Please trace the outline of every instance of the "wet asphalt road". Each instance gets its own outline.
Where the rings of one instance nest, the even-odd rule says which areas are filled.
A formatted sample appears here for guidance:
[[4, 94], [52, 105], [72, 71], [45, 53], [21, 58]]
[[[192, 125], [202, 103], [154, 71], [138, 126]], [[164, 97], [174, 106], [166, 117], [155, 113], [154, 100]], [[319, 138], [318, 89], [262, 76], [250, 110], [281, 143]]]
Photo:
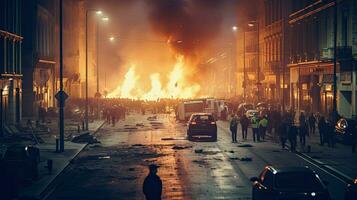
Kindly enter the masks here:
[[[159, 164], [158, 174], [163, 182], [163, 199], [251, 199], [251, 184], [248, 178], [259, 175], [265, 165], [272, 165], [278, 167], [301, 166], [308, 166], [315, 170], [324, 180], [329, 182], [328, 188], [333, 199], [343, 199], [344, 183], [337, 178], [287, 150], [281, 150], [279, 145], [271, 142], [252, 143], [250, 131], [248, 135], [248, 141], [242, 142], [239, 134], [239, 144], [231, 143], [227, 123], [219, 121], [218, 136], [218, 142], [190, 142], [185, 139], [186, 133], [185, 124], [177, 123], [171, 115], [158, 115], [157, 120], [146, 120], [150, 115], [145, 116], [133, 114], [128, 116], [125, 121], [121, 121], [114, 127], [106, 125], [99, 131], [97, 136], [101, 143], [88, 146], [55, 182], [46, 199], [144, 199], [142, 191], [142, 183], [148, 172], [147, 166], [152, 163]], [[241, 157], [250, 157], [253, 161], [240, 161]], [[247, 144], [252, 147], [241, 147]]]

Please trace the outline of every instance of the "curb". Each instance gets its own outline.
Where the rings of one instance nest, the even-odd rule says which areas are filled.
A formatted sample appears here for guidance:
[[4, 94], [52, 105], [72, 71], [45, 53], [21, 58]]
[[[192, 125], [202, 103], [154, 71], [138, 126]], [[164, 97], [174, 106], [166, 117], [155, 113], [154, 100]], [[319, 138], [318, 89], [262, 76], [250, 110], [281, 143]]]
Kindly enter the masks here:
[[[337, 178], [341, 181], [345, 183], [347, 183], [354, 179], [355, 178], [350, 177], [347, 175], [334, 168], [326, 163], [323, 162], [313, 158], [305, 153], [304, 153], [300, 151], [296, 150], [295, 153], [297, 155], [301, 158], [307, 161], [311, 164], [312, 164], [333, 176]], [[290, 145], [288, 144], [284, 145], [289, 148], [288, 149], [288, 150], [290, 149]]]
[[[86, 143], [86, 144], [81, 147], [83, 148], [80, 148], [77, 153], [73, 155], [71, 159], [69, 159], [67, 164], [52, 180], [39, 195], [31, 198], [29, 199], [46, 199], [52, 192], [51, 188], [53, 188], [54, 184], [54, 183], [59, 176], [64, 172], [73, 161], [89, 144], [90, 143]], [[94, 135], [105, 125], [105, 121], [104, 121], [90, 134]], [[27, 198], [26, 196], [25, 198]]]
[[[353, 177], [349, 177], [349, 176], [343, 173], [331, 166], [326, 163], [323, 162], [313, 158], [308, 155], [307, 154], [300, 151], [295, 151], [295, 154], [299, 156], [301, 158], [313, 165], [319, 168], [329, 174], [337, 178], [341, 181], [345, 183], [347, 183], [354, 179]], [[267, 133], [266, 136], [267, 137], [271, 139], [275, 138], [270, 134]], [[290, 145], [286, 143], [286, 148], [287, 146], [289, 150], [290, 149]], [[272, 142], [274, 142], [273, 139]], [[279, 142], [278, 144], [280, 144]]]

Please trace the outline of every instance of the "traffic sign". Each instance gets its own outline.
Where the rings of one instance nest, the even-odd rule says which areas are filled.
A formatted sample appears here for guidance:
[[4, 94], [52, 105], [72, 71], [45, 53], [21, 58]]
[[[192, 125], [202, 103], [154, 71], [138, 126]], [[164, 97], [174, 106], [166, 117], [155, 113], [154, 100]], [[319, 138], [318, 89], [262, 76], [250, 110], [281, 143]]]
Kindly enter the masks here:
[[[63, 102], [70, 96], [63, 91], [59, 91], [55, 96], [55, 98], [59, 101], [61, 101], [62, 100]], [[62, 99], [61, 98], [62, 96]]]

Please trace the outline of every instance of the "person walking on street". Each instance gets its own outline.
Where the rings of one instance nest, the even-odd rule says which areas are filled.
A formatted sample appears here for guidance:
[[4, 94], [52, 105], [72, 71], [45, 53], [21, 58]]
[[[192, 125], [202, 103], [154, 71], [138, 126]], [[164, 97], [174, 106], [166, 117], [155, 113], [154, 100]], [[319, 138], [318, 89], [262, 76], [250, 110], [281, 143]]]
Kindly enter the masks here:
[[282, 145], [282, 149], [285, 149], [287, 138], [287, 124], [285, 120], [281, 122], [277, 122], [279, 123], [278, 130], [279, 135], [281, 144]]
[[307, 123], [303, 122], [301, 123], [303, 124], [300, 124], [299, 136], [300, 138], [300, 144], [303, 146], [305, 146], [306, 142], [306, 135], [308, 131]]
[[309, 130], [309, 132], [313, 135], [315, 135], [316, 119], [316, 118], [312, 112], [308, 119], [309, 125], [310, 132]]
[[326, 139], [327, 139], [328, 147], [329, 147], [333, 148], [335, 144], [334, 137], [334, 127], [332, 121], [328, 121], [326, 128], [326, 132], [325, 130], [327, 136]]
[[288, 134], [288, 138], [290, 143], [291, 152], [295, 152], [296, 151], [297, 137], [298, 130], [296, 126], [293, 124], [291, 124], [289, 128]]
[[254, 115], [251, 120], [251, 123], [253, 135], [253, 140], [254, 142], [258, 141], [258, 142], [260, 141], [259, 130], [259, 119], [255, 116], [257, 115]]
[[268, 124], [268, 121], [267, 116], [264, 116], [259, 122], [259, 133], [263, 141], [265, 140], [265, 136]]
[[320, 141], [320, 145], [323, 146], [326, 140], [324, 136], [326, 132], [326, 122], [324, 117], [322, 116], [321, 116], [318, 122], [319, 135]]
[[232, 143], [236, 143], [237, 141], [237, 135], [238, 121], [239, 123], [238, 117], [234, 114], [232, 114], [232, 118], [230, 122], [230, 129], [232, 137]]
[[306, 123], [306, 118], [304, 112], [301, 112], [299, 118], [299, 123], [300, 125], [304, 123]]
[[157, 174], [157, 170], [158, 166], [154, 164], [150, 164], [152, 165], [149, 165], [149, 173], [147, 177], [145, 179], [143, 185], [143, 192], [145, 196], [146, 200], [161, 200], [162, 188], [162, 182], [160, 178]]
[[249, 123], [249, 120], [245, 114], [244, 113], [240, 119], [240, 122], [242, 130], [242, 136], [243, 140], [246, 140], [247, 139], [247, 135]]

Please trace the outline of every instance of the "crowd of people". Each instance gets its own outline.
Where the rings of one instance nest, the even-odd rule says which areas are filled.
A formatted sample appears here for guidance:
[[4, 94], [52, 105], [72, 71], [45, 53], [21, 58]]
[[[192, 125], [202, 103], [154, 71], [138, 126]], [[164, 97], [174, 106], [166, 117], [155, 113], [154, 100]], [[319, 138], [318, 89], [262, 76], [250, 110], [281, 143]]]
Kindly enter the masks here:
[[335, 135], [334, 128], [336, 120], [335, 121], [332, 114], [327, 118], [326, 118], [318, 113], [312, 113], [306, 114], [302, 112], [295, 118], [296, 114], [294, 111], [282, 112], [284, 113], [274, 110], [269, 110], [262, 115], [256, 114], [249, 118], [244, 114], [238, 115], [233, 113], [230, 122], [230, 128], [232, 136], [232, 142], [237, 142], [237, 131], [239, 123], [241, 128], [242, 139], [247, 141], [248, 129], [250, 127], [252, 131], [252, 136], [253, 142], [260, 142], [265, 140], [266, 133], [269, 133], [274, 140], [278, 140], [281, 144], [282, 149], [286, 147], [287, 142], [289, 142], [291, 151], [295, 151], [298, 143], [303, 147], [307, 146], [306, 137], [310, 137], [312, 135], [319, 134], [319, 142], [321, 146], [326, 145], [331, 148], [335, 147], [336, 140]]

